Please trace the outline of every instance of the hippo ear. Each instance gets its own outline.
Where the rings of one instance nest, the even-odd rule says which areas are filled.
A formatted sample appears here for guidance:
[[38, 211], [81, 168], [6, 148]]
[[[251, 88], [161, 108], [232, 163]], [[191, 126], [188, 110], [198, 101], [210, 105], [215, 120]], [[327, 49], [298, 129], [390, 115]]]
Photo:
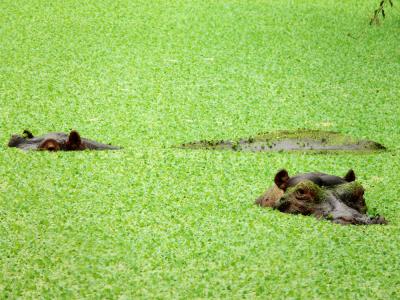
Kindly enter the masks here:
[[278, 188], [285, 191], [287, 187], [289, 179], [289, 177], [288, 173], [285, 169], [281, 169], [275, 176], [274, 181]]
[[68, 137], [68, 139], [66, 143], [66, 146], [67, 150], [76, 150], [80, 149], [82, 143], [81, 138], [78, 132], [74, 130], [72, 131], [71, 131]]
[[33, 134], [28, 130], [24, 130], [23, 133], [24, 138], [30, 138], [28, 139], [34, 138]]
[[348, 182], [352, 182], [356, 180], [356, 176], [353, 170], [351, 168], [346, 174], [344, 177], [344, 180]]

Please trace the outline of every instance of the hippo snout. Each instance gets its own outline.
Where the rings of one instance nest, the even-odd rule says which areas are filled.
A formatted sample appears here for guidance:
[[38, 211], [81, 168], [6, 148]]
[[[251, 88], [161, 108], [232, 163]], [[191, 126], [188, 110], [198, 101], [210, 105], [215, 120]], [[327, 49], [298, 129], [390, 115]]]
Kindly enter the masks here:
[[382, 224], [387, 224], [387, 222], [385, 218], [381, 216], [369, 217], [371, 216], [363, 215], [356, 215], [354, 216], [341, 216], [335, 217], [332, 221], [335, 223], [345, 225], [353, 224], [354, 225], [361, 225]]
[[380, 216], [376, 216], [376, 217], [371, 218], [371, 223], [369, 224], [380, 224], [384, 225], [388, 224], [388, 223], [384, 217]]
[[18, 135], [12, 135], [12, 136], [9, 142], [8, 143], [8, 147], [16, 147], [21, 143], [25, 141], [26, 140], [22, 137]]

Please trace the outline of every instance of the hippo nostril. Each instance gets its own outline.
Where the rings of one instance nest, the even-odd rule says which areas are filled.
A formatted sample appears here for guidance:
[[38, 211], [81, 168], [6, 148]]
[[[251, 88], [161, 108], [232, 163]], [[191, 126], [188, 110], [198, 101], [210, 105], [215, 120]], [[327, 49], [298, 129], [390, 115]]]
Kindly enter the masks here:
[[388, 223], [385, 218], [380, 216], [375, 216], [377, 217], [371, 218], [371, 223], [374, 224], [388, 224]]
[[354, 218], [346, 216], [340, 216], [342, 217], [338, 217], [333, 220], [334, 223], [343, 224], [341, 225], [353, 224], [357, 224], [356, 220]]
[[368, 224], [387, 224], [387, 222], [384, 217], [378, 216], [374, 217], [370, 217], [366, 215], [362, 215], [357, 217], [353, 220], [356, 221], [352, 224], [370, 225]]
[[290, 206], [290, 202], [286, 200], [280, 200], [277, 206], [276, 205], [276, 209], [277, 209], [281, 212], [285, 212], [289, 207]]

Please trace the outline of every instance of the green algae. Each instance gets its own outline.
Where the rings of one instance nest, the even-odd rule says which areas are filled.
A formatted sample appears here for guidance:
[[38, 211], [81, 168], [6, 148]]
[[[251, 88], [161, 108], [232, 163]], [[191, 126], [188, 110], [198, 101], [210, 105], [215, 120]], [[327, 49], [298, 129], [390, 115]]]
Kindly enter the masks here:
[[[0, 2], [2, 80], [0, 110], [1, 275], [0, 299], [22, 298], [235, 299], [251, 298], [292, 299], [397, 299], [400, 279], [398, 180], [400, 169], [400, 133], [398, 129], [400, 110], [400, 65], [398, 61], [398, 18], [388, 18], [381, 27], [369, 28], [367, 22], [376, 1], [280, 1], [5, 1]], [[341, 227], [306, 217], [295, 217], [253, 206], [252, 201], [282, 166], [294, 171], [318, 170], [339, 175], [350, 167], [356, 170], [368, 189], [368, 207], [388, 217], [390, 226]], [[397, 151], [370, 155], [329, 154], [322, 156], [271, 152], [252, 155], [227, 151], [191, 151], [168, 149], [170, 145], [207, 138], [225, 139], [250, 136], [255, 133], [298, 126], [347, 132], [359, 137], [370, 137]], [[77, 153], [38, 153], [31, 155], [5, 146], [10, 134], [29, 127], [37, 133], [78, 127], [86, 135], [124, 146], [125, 151]]]
[[338, 185], [335, 186], [335, 191], [338, 193], [342, 194], [347, 193], [351, 193], [357, 190], [363, 190], [363, 186], [359, 182], [355, 181], [351, 182]]

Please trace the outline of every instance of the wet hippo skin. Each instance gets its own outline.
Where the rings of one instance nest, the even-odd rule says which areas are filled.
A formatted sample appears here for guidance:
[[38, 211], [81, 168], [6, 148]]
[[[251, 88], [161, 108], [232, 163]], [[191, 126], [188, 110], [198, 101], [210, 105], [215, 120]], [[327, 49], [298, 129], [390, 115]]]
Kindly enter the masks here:
[[350, 224], [368, 225], [369, 224], [388, 224], [384, 218], [379, 216], [371, 217], [367, 215], [367, 208], [364, 196], [364, 189], [361, 184], [355, 181], [356, 177], [353, 170], [349, 170], [344, 177], [335, 176], [317, 172], [300, 174], [290, 177], [286, 170], [281, 170], [275, 176], [274, 180], [275, 184], [256, 200], [256, 204], [265, 207], [270, 207], [286, 213], [294, 214], [311, 215], [318, 218], [331, 220], [332, 222], [345, 225]]
[[80, 134], [74, 130], [68, 134], [61, 132], [55, 132], [36, 137], [29, 131], [25, 129], [23, 135], [12, 135], [12, 136], [8, 144], [9, 147], [14, 147], [19, 148], [23, 150], [31, 150], [54, 151], [71, 151], [94, 150], [117, 150], [122, 148], [100, 143], [86, 138], [81, 138]]

